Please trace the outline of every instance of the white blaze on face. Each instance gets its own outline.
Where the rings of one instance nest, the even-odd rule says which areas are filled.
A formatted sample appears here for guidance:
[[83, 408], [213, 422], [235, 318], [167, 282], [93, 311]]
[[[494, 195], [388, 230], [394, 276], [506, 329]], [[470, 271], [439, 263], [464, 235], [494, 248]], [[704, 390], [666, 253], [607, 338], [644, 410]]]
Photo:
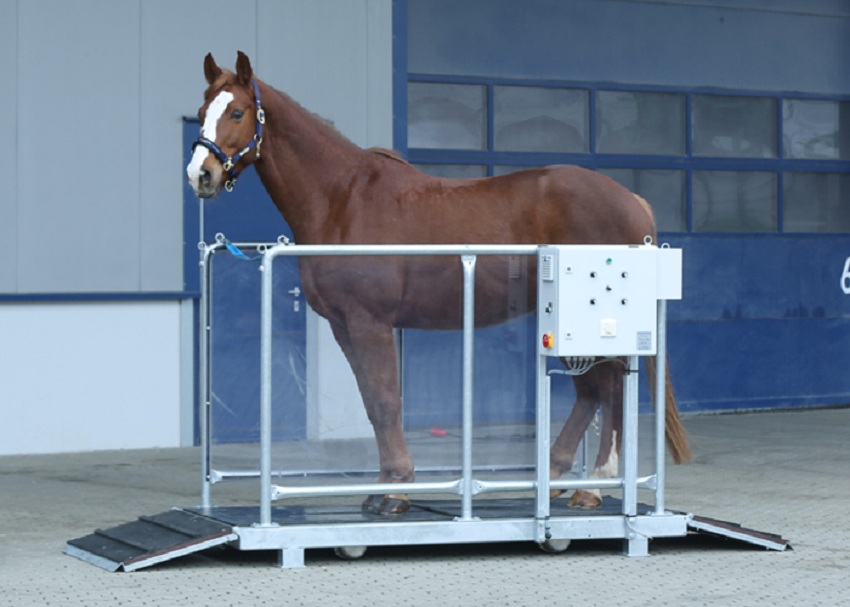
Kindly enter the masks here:
[[[234, 98], [233, 94], [226, 91], [221, 91], [208, 106], [205, 119], [200, 131], [200, 135], [214, 142], [216, 141], [218, 122], [226, 110], [227, 107]], [[188, 178], [195, 191], [199, 192], [199, 182], [202, 165], [210, 151], [205, 146], [197, 146], [194, 151], [192, 158], [186, 169]]]

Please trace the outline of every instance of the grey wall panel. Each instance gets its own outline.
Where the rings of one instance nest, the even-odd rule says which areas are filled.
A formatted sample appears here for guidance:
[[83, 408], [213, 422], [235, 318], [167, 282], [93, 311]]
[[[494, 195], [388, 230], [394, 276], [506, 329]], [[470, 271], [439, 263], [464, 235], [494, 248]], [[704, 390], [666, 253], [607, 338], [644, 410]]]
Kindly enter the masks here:
[[140, 147], [139, 118], [139, 4], [135, 2], [45, 0], [38, 3], [19, 3], [19, 164], [19, 261], [18, 290], [24, 292], [130, 291], [139, 287], [138, 256], [139, 173]]
[[169, 0], [145, 0], [141, 5], [141, 162], [139, 227], [140, 233], [140, 288], [146, 291], [183, 289], [183, 191], [185, 180], [182, 143], [182, 116], [194, 116], [202, 103], [206, 83], [203, 73], [203, 57], [210, 51], [222, 65], [233, 67], [237, 48], [253, 54], [256, 44], [256, 11], [254, 2], [244, 3], [236, 10], [233, 2], [225, 0], [196, 0], [176, 2]]
[[237, 48], [249, 53], [263, 78], [289, 92], [308, 107], [332, 119], [343, 132], [361, 145], [391, 145], [392, 0], [321, 0], [317, 2], [256, 0], [70, 0], [43, 0], [38, 3], [0, 0], [0, 53], [0, 78], [14, 85], [0, 87], [0, 159], [6, 175], [12, 175], [0, 192], [0, 238], [8, 252], [0, 257], [0, 294], [174, 291], [183, 289], [183, 198], [185, 187], [181, 117], [195, 114], [202, 101], [204, 55], [211, 50], [222, 66], [233, 67]]
[[258, 51], [254, 59], [255, 69], [264, 80], [289, 94], [307, 108], [332, 121], [341, 132], [359, 145], [391, 145], [391, 98], [391, 2], [387, 0], [321, 0], [317, 2], [258, 0]]
[[2, 170], [3, 180], [0, 184], [0, 241], [4, 250], [0, 257], [0, 292], [12, 292], [16, 290], [18, 254], [17, 235], [17, 178], [18, 170], [16, 149], [17, 145], [17, 1], [13, 0], [0, 0], [0, 81], [0, 141], [0, 166]]
[[850, 19], [846, 2], [776, 2], [772, 0], [726, 0], [721, 4], [685, 0], [660, 2], [621, 0], [526, 0], [520, 3], [513, 0], [427, 0], [408, 3], [410, 72], [627, 83], [681, 86], [697, 86], [845, 94], [850, 92], [850, 76], [844, 59], [850, 52]]

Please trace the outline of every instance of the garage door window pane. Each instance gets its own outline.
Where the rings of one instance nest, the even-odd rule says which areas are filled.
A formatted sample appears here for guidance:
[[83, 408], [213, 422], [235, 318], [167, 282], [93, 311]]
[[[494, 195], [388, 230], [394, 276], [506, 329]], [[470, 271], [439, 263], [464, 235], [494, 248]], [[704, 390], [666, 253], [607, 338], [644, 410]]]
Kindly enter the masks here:
[[850, 175], [834, 173], [787, 172], [784, 176], [784, 232], [850, 232]]
[[408, 147], [413, 148], [462, 149], [481, 150], [486, 148], [486, 90], [484, 86], [474, 85], [421, 83], [408, 83]]
[[588, 91], [558, 88], [506, 86], [495, 86], [494, 91], [494, 148], [501, 151], [540, 152], [588, 152]]
[[775, 99], [751, 97], [704, 95], [695, 95], [693, 99], [693, 153], [697, 156], [717, 157], [770, 158], [776, 157], [777, 126], [776, 121], [777, 104]]
[[607, 168], [599, 171], [610, 177], [631, 191], [636, 193], [646, 199], [653, 209], [659, 231], [680, 232], [686, 231], [685, 175], [684, 171], [676, 170], [651, 169]]
[[596, 151], [601, 153], [624, 154], [680, 155], [685, 153], [685, 107], [684, 96], [679, 94], [614, 91], [598, 91], [596, 98]]
[[775, 173], [742, 171], [694, 171], [692, 189], [693, 230], [697, 232], [772, 232], [777, 230], [777, 178]]
[[850, 158], [850, 104], [830, 101], [794, 100], [783, 101], [783, 121], [784, 155], [788, 158], [835, 160]]

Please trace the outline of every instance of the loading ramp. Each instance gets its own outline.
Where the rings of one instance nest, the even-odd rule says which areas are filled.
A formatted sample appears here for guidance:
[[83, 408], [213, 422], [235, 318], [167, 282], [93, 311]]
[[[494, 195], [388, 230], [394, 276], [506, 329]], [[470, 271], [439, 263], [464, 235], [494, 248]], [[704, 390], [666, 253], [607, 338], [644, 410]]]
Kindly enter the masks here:
[[137, 520], [106, 529], [99, 529], [86, 536], [68, 541], [63, 552], [111, 572], [121, 570], [129, 572], [235, 541], [238, 537], [232, 527], [222, 522], [191, 511], [176, 508], [153, 516], [141, 516]]
[[[257, 507], [218, 507], [204, 513], [176, 508], [154, 516], [143, 516], [133, 521], [68, 541], [65, 553], [111, 572], [122, 570], [129, 572], [224, 545], [240, 548], [240, 534], [256, 533]], [[297, 505], [273, 508], [273, 523], [283, 531], [318, 526], [368, 527], [375, 524], [410, 526], [434, 524], [451, 525], [460, 513], [456, 500], [417, 500], [406, 515], [390, 518], [362, 512], [357, 504], [326, 505]], [[790, 542], [779, 535], [752, 530], [736, 523], [680, 512], [670, 513], [684, 518], [687, 535], [706, 534], [745, 544], [776, 551], [791, 549]], [[485, 499], [475, 511], [482, 520], [500, 521], [528, 519], [533, 511], [533, 499]], [[601, 507], [595, 511], [566, 507], [564, 501], [552, 510], [553, 517], [570, 518], [586, 518], [614, 516], [622, 510], [621, 500], [606, 496]], [[337, 554], [347, 558], [357, 558], [365, 552], [365, 546], [356, 551], [350, 546], [337, 546]], [[639, 514], [644, 515], [651, 513], [651, 506], [639, 503]]]

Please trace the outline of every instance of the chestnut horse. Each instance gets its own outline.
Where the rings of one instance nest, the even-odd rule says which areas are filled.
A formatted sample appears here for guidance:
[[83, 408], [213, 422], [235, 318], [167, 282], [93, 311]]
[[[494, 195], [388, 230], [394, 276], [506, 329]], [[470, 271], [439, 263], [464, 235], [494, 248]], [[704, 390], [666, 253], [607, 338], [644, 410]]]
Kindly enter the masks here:
[[[554, 166], [483, 179], [442, 179], [423, 174], [389, 150], [360, 148], [283, 93], [255, 78], [248, 57], [239, 51], [235, 73], [220, 69], [208, 53], [203, 66], [208, 85], [199, 114], [202, 129], [186, 174], [199, 198], [215, 197], [223, 187], [231, 190], [240, 171], [252, 163], [272, 200], [290, 226], [297, 244], [642, 244], [646, 235], [656, 236], [656, 227], [649, 204], [603, 175], [574, 166]], [[379, 447], [380, 483], [413, 482], [415, 469], [402, 430], [402, 406], [393, 328], [448, 329], [461, 327], [462, 289], [458, 279], [460, 264], [456, 257], [298, 257], [304, 296], [316, 312], [326, 318], [355, 375]], [[595, 466], [595, 475], [616, 476], [622, 421], [622, 366], [608, 361], [573, 379], [578, 397], [567, 422], [551, 448], [551, 473], [554, 480], [571, 469], [577, 446], [597, 410], [604, 412], [601, 443]], [[508, 258], [481, 256], [476, 268], [475, 319], [478, 326], [498, 323], [536, 309], [536, 259], [529, 258], [529, 272], [520, 286], [527, 308], [506, 305], [518, 285], [509, 285]], [[668, 384], [666, 441], [676, 462], [690, 458], [688, 443]], [[404, 513], [409, 507], [408, 495], [369, 496], [363, 504], [364, 510], [382, 514]], [[598, 506], [599, 492], [579, 491], [571, 499], [572, 505]]]

